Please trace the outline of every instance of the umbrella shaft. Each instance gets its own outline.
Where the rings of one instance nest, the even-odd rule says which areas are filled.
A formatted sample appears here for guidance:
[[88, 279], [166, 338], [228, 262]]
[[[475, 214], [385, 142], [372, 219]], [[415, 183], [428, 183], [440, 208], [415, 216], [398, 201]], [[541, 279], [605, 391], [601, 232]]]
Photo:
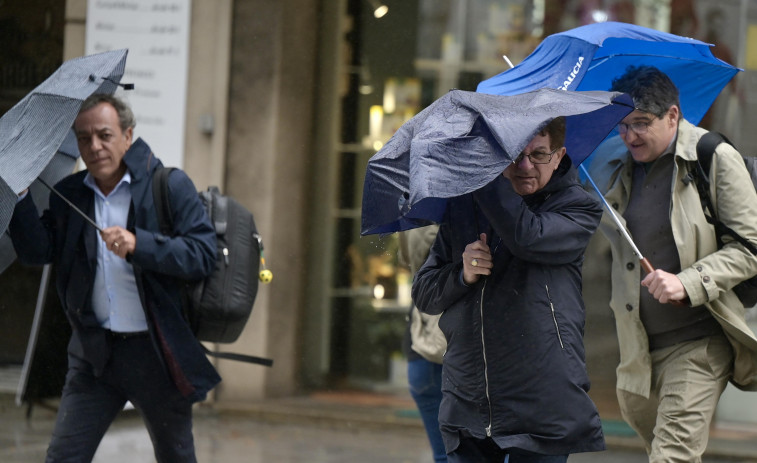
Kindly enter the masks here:
[[[608, 211], [621, 232], [631, 246], [634, 252], [639, 258], [641, 267], [647, 274], [651, 273], [655, 270], [650, 261], [643, 256], [625, 228], [615, 213], [614, 209], [610, 206], [593, 180], [588, 173], [583, 165], [579, 166], [579, 167], [600, 197], [607, 211]], [[671, 300], [669, 303], [676, 306], [682, 306], [687, 305], [685, 301], [675, 300]]]
[[72, 208], [76, 212], [100, 232], [102, 233], [102, 229], [88, 216], [82, 211], [78, 208], [69, 200], [54, 188], [42, 179], [38, 177], [38, 180], [47, 188], [58, 196]]
[[621, 223], [614, 210], [606, 200], [600, 190], [591, 177], [583, 165], [580, 165], [579, 167], [597, 193], [611, 217], [616, 224], [623, 235], [632, 248], [634, 252], [639, 258], [643, 267], [646, 263], [652, 271], [654, 270], [648, 260], [645, 259], [641, 253], [623, 224]]

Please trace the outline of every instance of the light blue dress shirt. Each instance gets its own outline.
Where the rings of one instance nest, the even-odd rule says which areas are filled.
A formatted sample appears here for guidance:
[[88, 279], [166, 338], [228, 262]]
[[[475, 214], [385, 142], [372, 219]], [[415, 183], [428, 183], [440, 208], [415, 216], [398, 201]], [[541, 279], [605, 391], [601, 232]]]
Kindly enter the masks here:
[[[133, 332], [144, 331], [148, 329], [144, 310], [140, 300], [132, 265], [107, 249], [106, 244], [97, 233], [97, 266], [92, 297], [92, 306], [97, 319], [102, 327], [115, 332]], [[107, 197], [103, 194], [91, 176], [87, 174], [83, 183], [95, 192], [95, 222], [102, 229], [114, 226], [127, 227], [127, 220], [132, 198], [130, 190], [131, 177], [128, 170], [113, 191]]]

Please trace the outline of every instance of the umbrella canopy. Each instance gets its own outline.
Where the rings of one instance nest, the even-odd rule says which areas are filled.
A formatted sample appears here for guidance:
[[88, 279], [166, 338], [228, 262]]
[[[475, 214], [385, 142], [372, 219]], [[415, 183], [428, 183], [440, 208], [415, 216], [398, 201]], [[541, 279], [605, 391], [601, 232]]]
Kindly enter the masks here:
[[682, 113], [686, 119], [694, 124], [698, 124], [719, 93], [740, 70], [714, 57], [710, 50], [711, 45], [697, 40], [626, 23], [604, 22], [584, 26], [548, 36], [532, 53], [516, 66], [480, 83], [476, 91], [490, 94], [511, 95], [545, 87], [567, 90], [609, 90], [613, 79], [623, 74], [629, 65], [652, 65], [666, 73], [679, 89]]
[[[51, 160], [39, 176], [42, 179], [48, 184], [53, 185], [65, 177], [73, 172], [76, 162], [79, 157], [79, 153], [76, 139], [73, 130], [69, 130], [65, 139]], [[10, 237], [6, 232], [0, 235], [0, 273], [2, 273], [12, 264], [16, 257]], [[40, 214], [47, 208], [49, 194], [49, 190], [37, 182], [34, 182], [29, 188], [30, 193], [33, 197]]]
[[363, 193], [361, 234], [389, 233], [441, 222], [447, 199], [469, 193], [483, 187], [504, 171], [542, 128], [557, 116], [566, 116], [566, 145], [568, 155], [576, 166], [580, 164], [624, 117], [634, 109], [629, 95], [612, 92], [575, 92], [545, 88], [520, 95], [502, 96], [452, 90], [401, 126], [392, 138], [368, 162]]
[[124, 72], [127, 50], [123, 49], [68, 60], [49, 77], [0, 118], [0, 230], [6, 230], [16, 202], [17, 194], [25, 189], [40, 175], [56, 154], [69, 133], [83, 100], [95, 93], [114, 93]]

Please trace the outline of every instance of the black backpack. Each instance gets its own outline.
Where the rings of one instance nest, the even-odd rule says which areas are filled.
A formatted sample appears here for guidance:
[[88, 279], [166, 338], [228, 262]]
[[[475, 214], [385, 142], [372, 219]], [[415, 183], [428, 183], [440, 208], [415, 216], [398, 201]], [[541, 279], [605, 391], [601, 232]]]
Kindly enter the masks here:
[[[221, 194], [217, 187], [210, 187], [205, 191], [198, 193], [216, 232], [217, 248], [215, 270], [203, 280], [187, 282], [183, 293], [185, 317], [199, 341], [219, 343], [231, 343], [237, 340], [250, 316], [258, 289], [258, 277], [263, 249], [262, 240], [257, 230], [252, 213], [234, 199]], [[167, 179], [173, 168], [159, 168], [153, 177], [152, 186], [155, 206], [161, 231], [164, 235], [173, 236], [173, 225]], [[222, 358], [272, 366], [274, 360], [253, 356], [224, 352], [215, 352], [204, 349], [207, 355]]]
[[[707, 221], [715, 227], [719, 247], [723, 246], [722, 236], [728, 235], [746, 247], [753, 255], [757, 256], [757, 248], [736, 232], [718, 220], [716, 211], [709, 195], [710, 180], [709, 176], [712, 159], [715, 149], [720, 143], [724, 142], [734, 146], [727, 137], [717, 132], [711, 131], [701, 137], [696, 147], [698, 160], [693, 175]], [[736, 285], [733, 289], [745, 307], [751, 307], [757, 304], [757, 275]], [[757, 158], [741, 155], [754, 185], [757, 190]]]

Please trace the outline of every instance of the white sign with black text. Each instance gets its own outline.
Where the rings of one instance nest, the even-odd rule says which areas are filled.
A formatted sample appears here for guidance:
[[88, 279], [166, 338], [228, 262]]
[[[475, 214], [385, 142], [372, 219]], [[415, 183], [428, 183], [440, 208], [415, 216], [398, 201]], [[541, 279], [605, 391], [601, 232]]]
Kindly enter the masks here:
[[121, 83], [134, 83], [134, 90], [119, 90], [117, 94], [129, 102], [135, 114], [137, 123], [134, 137], [142, 137], [150, 146], [155, 154], [168, 166], [183, 167], [186, 98], [191, 0], [89, 0], [86, 27], [86, 54], [90, 54], [125, 48], [129, 50], [126, 63], [126, 70]]

